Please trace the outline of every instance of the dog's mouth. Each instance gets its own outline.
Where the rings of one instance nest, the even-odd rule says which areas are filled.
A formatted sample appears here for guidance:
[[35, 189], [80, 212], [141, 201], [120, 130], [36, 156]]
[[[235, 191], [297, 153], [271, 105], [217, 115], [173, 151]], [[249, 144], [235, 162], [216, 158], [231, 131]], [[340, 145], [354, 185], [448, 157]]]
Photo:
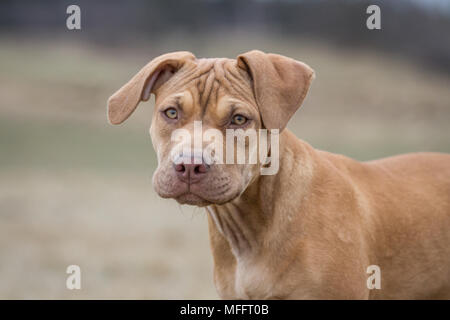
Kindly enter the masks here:
[[207, 177], [203, 180], [190, 183], [181, 180], [171, 174], [164, 174], [164, 171], [156, 171], [153, 180], [155, 190], [161, 197], [173, 199], [182, 204], [192, 205], [202, 207], [214, 204], [220, 205], [228, 202], [239, 196], [241, 190], [240, 185], [233, 182], [230, 178], [222, 176], [214, 177]]

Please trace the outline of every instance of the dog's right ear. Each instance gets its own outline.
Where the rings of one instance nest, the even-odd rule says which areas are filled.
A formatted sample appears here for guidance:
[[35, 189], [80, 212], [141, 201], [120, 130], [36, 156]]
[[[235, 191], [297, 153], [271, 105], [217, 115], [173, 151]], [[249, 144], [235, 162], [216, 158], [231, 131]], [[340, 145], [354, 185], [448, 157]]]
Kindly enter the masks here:
[[107, 104], [108, 108], [108, 118], [111, 124], [119, 124], [126, 120], [136, 108], [140, 101], [147, 101], [156, 85], [159, 86], [166, 81], [188, 61], [195, 61], [195, 56], [189, 52], [184, 51], [182, 52], [176, 52], [165, 54], [155, 58], [139, 71], [133, 78], [110, 97]]

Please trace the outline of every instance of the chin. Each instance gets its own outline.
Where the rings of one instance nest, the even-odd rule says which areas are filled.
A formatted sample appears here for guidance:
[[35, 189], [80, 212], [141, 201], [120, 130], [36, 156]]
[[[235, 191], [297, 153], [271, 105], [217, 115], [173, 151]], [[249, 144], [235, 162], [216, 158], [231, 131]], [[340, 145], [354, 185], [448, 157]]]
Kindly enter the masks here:
[[188, 192], [175, 198], [176, 201], [181, 204], [194, 205], [192, 206], [204, 207], [209, 205], [213, 203], [203, 198], [192, 193]]
[[199, 207], [203, 207], [214, 204], [217, 205], [222, 205], [227, 203], [235, 199], [239, 194], [240, 193], [238, 193], [224, 197], [207, 199], [196, 194], [191, 192], [189, 192], [173, 198], [178, 202], [178, 203], [183, 204], [191, 205]]

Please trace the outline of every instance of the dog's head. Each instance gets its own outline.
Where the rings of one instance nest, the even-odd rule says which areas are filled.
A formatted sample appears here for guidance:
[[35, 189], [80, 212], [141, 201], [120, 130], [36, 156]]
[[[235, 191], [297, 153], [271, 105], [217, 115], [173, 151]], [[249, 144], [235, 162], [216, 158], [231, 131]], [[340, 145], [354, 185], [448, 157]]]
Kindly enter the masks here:
[[[141, 101], [147, 101], [152, 93], [156, 95], [156, 100], [150, 132], [159, 163], [153, 177], [154, 188], [160, 196], [175, 199], [179, 202], [201, 206], [212, 204], [222, 204], [230, 201], [239, 196], [258, 175], [270, 152], [270, 140], [266, 149], [262, 148], [260, 144], [261, 137], [259, 129], [265, 129], [283, 131], [289, 119], [300, 106], [309, 88], [314, 72], [305, 64], [286, 57], [274, 54], [266, 54], [260, 51], [251, 51], [241, 55], [236, 59], [198, 59], [190, 52], [174, 52], [157, 57], [148, 64], [108, 100], [108, 115], [111, 123], [119, 124], [126, 120]], [[243, 149], [247, 161], [228, 161], [239, 152], [239, 148]], [[234, 143], [239, 135], [248, 135], [243, 144]], [[255, 132], [257, 144], [253, 143], [248, 132]], [[251, 155], [257, 154], [258, 161], [250, 161]], [[230, 134], [231, 138], [227, 142], [228, 133], [235, 133], [235, 137]]]

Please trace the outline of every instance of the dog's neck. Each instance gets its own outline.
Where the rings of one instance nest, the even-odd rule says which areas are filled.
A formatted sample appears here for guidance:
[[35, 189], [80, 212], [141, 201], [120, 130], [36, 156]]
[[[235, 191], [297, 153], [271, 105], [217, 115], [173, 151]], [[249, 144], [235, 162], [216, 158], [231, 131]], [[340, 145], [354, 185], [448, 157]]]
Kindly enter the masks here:
[[[258, 197], [257, 190], [257, 184], [253, 183], [245, 193], [233, 201], [219, 206], [213, 205], [206, 208], [214, 224], [214, 232], [217, 232], [227, 240], [232, 252], [236, 258], [257, 254], [260, 249], [260, 241], [266, 226], [266, 219], [269, 219], [268, 214], [262, 211], [262, 209], [254, 199]], [[248, 202], [244, 200], [249, 193], [253, 193]]]
[[[275, 254], [281, 244], [283, 237], [280, 231], [287, 230], [293, 219], [298, 218], [292, 216], [293, 212], [297, 212], [302, 199], [302, 195], [293, 201], [290, 194], [281, 194], [275, 190], [290, 190], [293, 186], [283, 186], [288, 181], [298, 181], [305, 193], [312, 179], [312, 167], [311, 160], [313, 149], [308, 145], [295, 138], [287, 129], [280, 136], [280, 168], [278, 174], [271, 176], [260, 176], [248, 186], [243, 194], [229, 203], [222, 205], [214, 205], [208, 206], [211, 244], [215, 260], [232, 258], [225, 250], [230, 251], [237, 262], [243, 261], [267, 254], [271, 256]], [[296, 209], [289, 210], [292, 204]], [[302, 170], [297, 169], [302, 166]]]

